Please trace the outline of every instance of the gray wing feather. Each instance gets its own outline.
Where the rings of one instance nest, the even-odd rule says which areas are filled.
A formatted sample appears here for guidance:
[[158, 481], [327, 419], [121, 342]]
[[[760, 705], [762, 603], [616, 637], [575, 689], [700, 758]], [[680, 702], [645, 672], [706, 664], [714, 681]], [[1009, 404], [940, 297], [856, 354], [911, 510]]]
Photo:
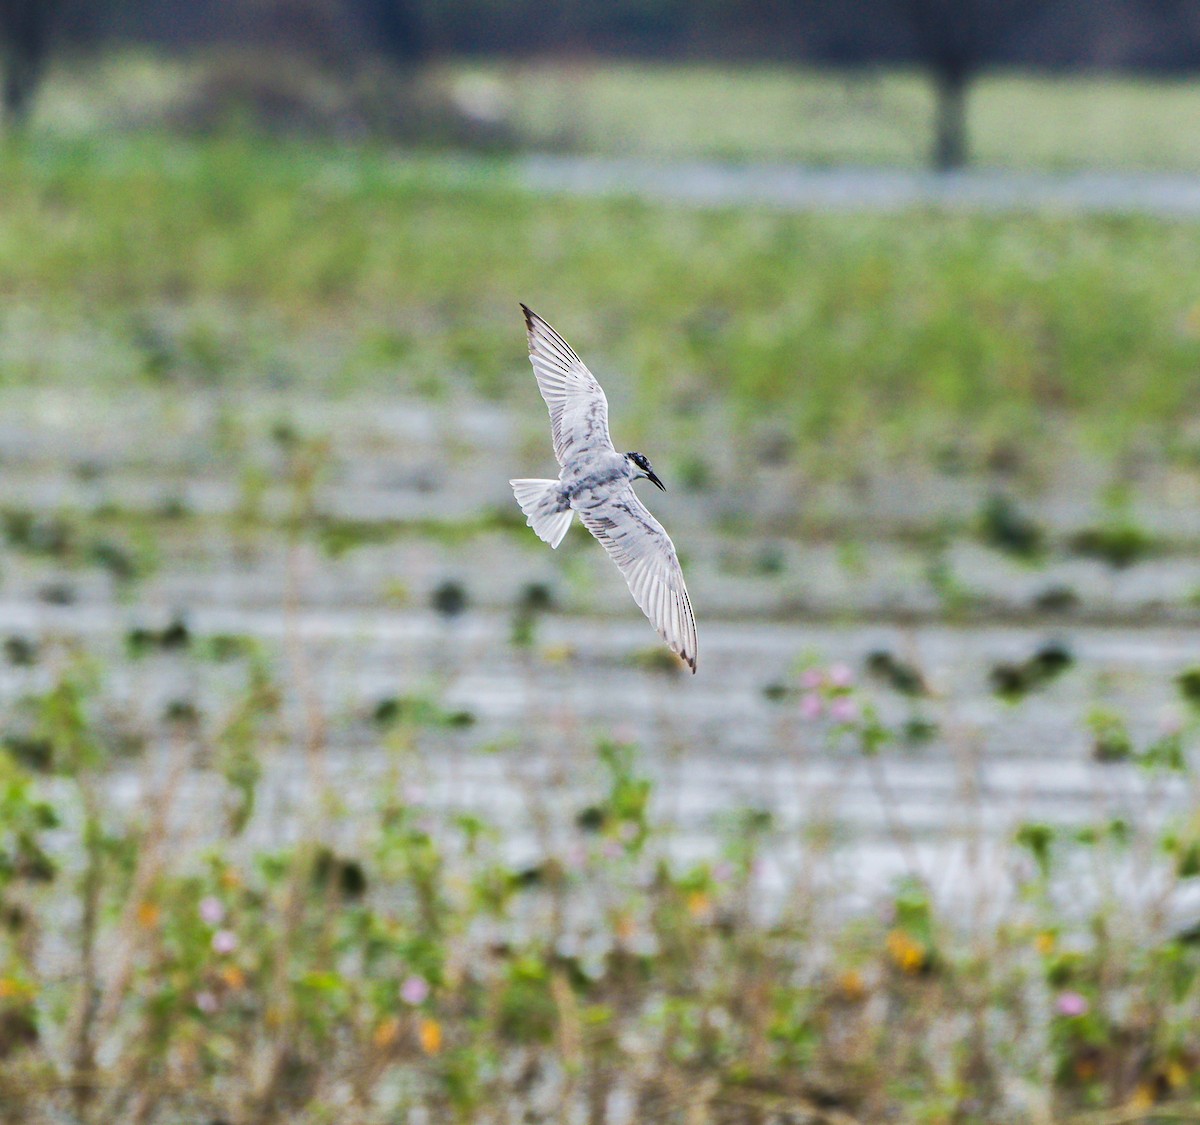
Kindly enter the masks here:
[[576, 510], [582, 522], [604, 547], [624, 575], [634, 599], [668, 645], [695, 673], [697, 654], [696, 625], [676, 551], [668, 534], [628, 485], [622, 490], [591, 505], [581, 504]]
[[607, 400], [598, 382], [562, 337], [542, 319], [522, 304], [527, 326], [530, 358], [541, 393], [549, 409], [555, 455], [560, 465], [581, 453], [592, 450], [614, 450], [609, 434]]

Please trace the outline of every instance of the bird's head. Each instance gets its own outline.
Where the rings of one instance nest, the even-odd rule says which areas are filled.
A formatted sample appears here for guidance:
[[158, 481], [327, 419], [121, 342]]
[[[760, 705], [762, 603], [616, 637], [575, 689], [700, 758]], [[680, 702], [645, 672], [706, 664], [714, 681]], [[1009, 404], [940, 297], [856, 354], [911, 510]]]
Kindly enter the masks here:
[[641, 452], [628, 452], [624, 455], [635, 467], [638, 471], [635, 479], [646, 478], [665, 492], [665, 486], [655, 473], [648, 459]]

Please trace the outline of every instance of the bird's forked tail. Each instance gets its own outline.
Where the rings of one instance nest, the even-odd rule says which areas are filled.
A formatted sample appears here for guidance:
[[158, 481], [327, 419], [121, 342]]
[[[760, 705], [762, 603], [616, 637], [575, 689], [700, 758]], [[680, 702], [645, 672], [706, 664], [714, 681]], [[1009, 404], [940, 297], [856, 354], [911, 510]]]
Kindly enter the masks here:
[[509, 482], [520, 506], [527, 517], [527, 522], [539, 537], [553, 548], [557, 548], [569, 528], [573, 513], [569, 506], [564, 507], [561, 498], [561, 482], [557, 480], [541, 479], [514, 479]]

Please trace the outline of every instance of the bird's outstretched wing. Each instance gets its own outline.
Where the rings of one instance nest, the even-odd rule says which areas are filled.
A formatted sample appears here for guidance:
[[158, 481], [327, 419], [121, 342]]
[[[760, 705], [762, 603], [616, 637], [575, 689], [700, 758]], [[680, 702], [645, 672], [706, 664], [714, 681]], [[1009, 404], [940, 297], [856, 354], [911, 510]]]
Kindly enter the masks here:
[[622, 572], [637, 603], [670, 648], [686, 662], [694, 673], [696, 669], [697, 649], [696, 625], [676, 551], [668, 533], [637, 497], [630, 483], [621, 491], [590, 506], [584, 500], [575, 509], [583, 523], [605, 548]]
[[549, 409], [555, 455], [560, 465], [581, 453], [593, 450], [613, 450], [608, 428], [607, 400], [598, 382], [570, 347], [555, 330], [522, 303], [527, 326], [530, 358], [541, 393]]

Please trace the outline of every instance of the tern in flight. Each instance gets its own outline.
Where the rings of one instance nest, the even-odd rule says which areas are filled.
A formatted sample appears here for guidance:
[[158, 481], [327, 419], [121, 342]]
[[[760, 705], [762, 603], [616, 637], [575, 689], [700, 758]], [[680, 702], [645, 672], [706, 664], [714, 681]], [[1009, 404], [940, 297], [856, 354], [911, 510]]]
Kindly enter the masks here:
[[522, 303], [526, 321], [531, 363], [551, 418], [554, 453], [561, 467], [559, 479], [514, 479], [509, 482], [533, 532], [556, 549], [569, 529], [573, 511], [604, 547], [626, 579], [634, 599], [668, 645], [695, 673], [697, 656], [696, 626], [678, 558], [669, 535], [633, 492], [633, 481], [644, 478], [666, 491], [647, 458], [639, 452], [617, 453], [609, 434], [607, 400], [598, 382], [572, 349], [552, 327]]

